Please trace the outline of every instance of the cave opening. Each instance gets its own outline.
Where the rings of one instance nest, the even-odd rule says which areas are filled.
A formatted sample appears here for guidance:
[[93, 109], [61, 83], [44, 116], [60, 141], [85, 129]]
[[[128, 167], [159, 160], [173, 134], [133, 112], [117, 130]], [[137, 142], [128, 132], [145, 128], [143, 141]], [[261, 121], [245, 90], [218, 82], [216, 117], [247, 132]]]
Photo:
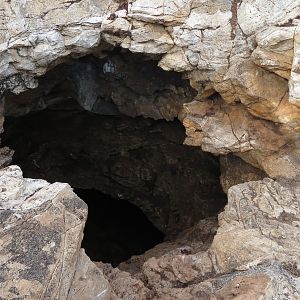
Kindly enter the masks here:
[[156, 245], [163, 242], [164, 238], [164, 234], [160, 231], [151, 223], [143, 212], [137, 206], [126, 200], [112, 197], [96, 190], [78, 189], [73, 190], [88, 206], [89, 211], [87, 220], [84, 231], [84, 237], [82, 242], [82, 246], [85, 250], [88, 256], [94, 261], [100, 261], [106, 263], [111, 263], [114, 268], [122, 262], [127, 260], [133, 256], [142, 254]]
[[[117, 52], [108, 58], [86, 57], [68, 64], [59, 65], [40, 79], [38, 88], [16, 95], [6, 94], [4, 109], [5, 113], [4, 132], [1, 137], [2, 145], [15, 150], [12, 163], [19, 165], [27, 178], [45, 179], [50, 182], [65, 182], [70, 184], [89, 206], [89, 215], [83, 245], [92, 259], [111, 263], [115, 266], [134, 255], [141, 254], [161, 242], [173, 240], [184, 230], [192, 227], [200, 220], [217, 215], [225, 206], [227, 198], [220, 185], [220, 164], [218, 158], [195, 147], [184, 145], [185, 136], [185, 128], [177, 118], [183, 103], [191, 101], [195, 95], [195, 91], [178, 74], [161, 70], [150, 60], [142, 57]], [[119, 239], [125, 239], [124, 229], [132, 236], [127, 238], [127, 245], [119, 246]], [[110, 245], [108, 234], [112, 234], [116, 239]], [[142, 230], [142, 214], [144, 219], [147, 229]], [[103, 238], [97, 241], [96, 234]], [[135, 217], [131, 213], [139, 211]], [[127, 230], [123, 224], [129, 225]], [[98, 223], [102, 218], [104, 223]]]

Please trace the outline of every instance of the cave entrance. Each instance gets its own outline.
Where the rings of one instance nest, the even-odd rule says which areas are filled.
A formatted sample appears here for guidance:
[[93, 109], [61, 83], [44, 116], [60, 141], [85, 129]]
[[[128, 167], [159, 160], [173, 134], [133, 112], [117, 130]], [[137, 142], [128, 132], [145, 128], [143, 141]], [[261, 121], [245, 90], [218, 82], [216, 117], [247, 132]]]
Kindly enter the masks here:
[[128, 260], [133, 255], [138, 255], [142, 254], [156, 245], [163, 242], [164, 238], [164, 234], [160, 231], [151, 223], [143, 212], [135, 205], [123, 199], [117, 199], [96, 190], [74, 189], [75, 193], [88, 204], [89, 211], [87, 220], [84, 231], [84, 237], [82, 245], [89, 257], [94, 261], [101, 261], [105, 263], [111, 263], [114, 268], [124, 261]]
[[[117, 224], [122, 227], [124, 201], [129, 201], [141, 209], [156, 229], [152, 229], [152, 233], [144, 232], [145, 238], [149, 240], [147, 245], [143, 244], [145, 240], [140, 236], [141, 245], [137, 243], [132, 243], [131, 255], [140, 253], [162, 241], [162, 232], [165, 236], [165, 240], [173, 239], [183, 230], [195, 225], [201, 219], [217, 215], [225, 205], [227, 200], [220, 184], [220, 168], [218, 158], [193, 147], [183, 145], [186, 130], [178, 120], [170, 121], [120, 116], [103, 116], [86, 111], [74, 101], [68, 101], [53, 105], [44, 110], [17, 117], [6, 117], [2, 139], [3, 144], [15, 150], [12, 163], [21, 167], [26, 178], [44, 179], [50, 182], [68, 182], [88, 204], [91, 217], [99, 211], [99, 220], [109, 207], [107, 203], [111, 200], [113, 217], [111, 223], [106, 223], [114, 228]], [[92, 259], [106, 259], [117, 265], [121, 255], [125, 260], [130, 252], [118, 254], [115, 258], [98, 255], [92, 249], [90, 253]], [[90, 237], [102, 232], [101, 228], [97, 231], [97, 217], [94, 225], [87, 225], [86, 236]], [[95, 240], [94, 250], [102, 244], [104, 253], [109, 245]], [[135, 227], [141, 227], [142, 217], [136, 217]], [[119, 222], [114, 218], [121, 218]], [[94, 222], [89, 219], [88, 223]]]
[[[98, 199], [104, 199], [123, 205], [121, 201], [129, 201], [142, 211], [159, 232], [164, 234], [164, 240], [175, 239], [180, 232], [195, 225], [199, 220], [216, 215], [223, 209], [227, 200], [220, 183], [220, 166], [218, 158], [197, 148], [184, 145], [185, 129], [177, 118], [183, 103], [191, 101], [196, 94], [187, 81], [181, 79], [181, 75], [173, 72], [166, 72], [158, 68], [155, 62], [144, 57], [120, 51], [115, 51], [100, 58], [90, 56], [57, 66], [40, 79], [38, 88], [24, 92], [19, 95], [6, 94], [4, 101], [5, 118], [2, 145], [15, 150], [12, 163], [21, 166], [25, 177], [31, 178], [44, 179], [50, 182], [66, 182], [79, 191], [87, 190], [102, 192], [102, 196], [94, 196]], [[120, 258], [110, 258], [111, 262], [117, 263]], [[139, 247], [132, 254], [142, 252]], [[120, 210], [115, 208], [116, 215]], [[87, 236], [93, 234], [85, 232]], [[93, 208], [90, 213], [95, 213]]]

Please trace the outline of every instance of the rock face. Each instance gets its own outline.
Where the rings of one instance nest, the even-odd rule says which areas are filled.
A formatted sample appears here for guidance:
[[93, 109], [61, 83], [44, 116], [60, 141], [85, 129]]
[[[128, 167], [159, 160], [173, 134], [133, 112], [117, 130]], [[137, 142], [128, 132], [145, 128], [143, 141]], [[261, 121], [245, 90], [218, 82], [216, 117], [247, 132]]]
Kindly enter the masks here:
[[268, 177], [265, 173], [249, 164], [246, 163], [241, 159], [233, 155], [227, 155], [225, 156], [221, 156], [220, 159], [221, 174], [220, 181], [222, 185], [223, 190], [227, 193], [230, 187], [245, 182], [261, 180]]
[[[159, 60], [158, 64], [163, 70], [183, 72], [198, 92], [198, 99], [204, 99], [215, 92], [219, 93], [230, 110], [240, 111], [244, 118], [250, 120], [253, 116], [276, 123], [276, 127], [267, 129], [272, 136], [279, 134], [282, 139], [288, 136], [289, 149], [280, 149], [271, 154], [265, 151], [252, 151], [253, 146], [247, 145], [247, 134], [242, 147], [228, 131], [224, 137], [231, 140], [235, 147], [230, 146], [225, 152], [233, 152], [249, 163], [264, 170], [268, 175], [274, 178], [285, 177], [290, 180], [298, 181], [299, 173], [292, 169], [298, 157], [298, 146], [292, 144], [298, 139], [300, 114], [299, 101], [299, 8], [300, 1], [274, 1], [266, 4], [261, 0], [203, 1], [178, 0], [168, 3], [160, 0], [150, 1], [145, 0], [127, 1], [102, 1], [97, 4], [90, 0], [71, 2], [60, 0], [48, 4], [44, 2], [38, 5], [28, 0], [23, 3], [2, 2], [2, 11], [3, 21], [1, 25], [0, 48], [1, 62], [0, 72], [1, 90], [19, 93], [38, 85], [37, 77], [64, 61], [89, 54], [104, 57], [112, 46], [127, 49], [135, 53], [142, 53]], [[123, 92], [110, 96], [114, 105], [99, 104], [90, 88], [84, 89], [92, 84], [94, 79], [86, 74], [96, 72], [82, 68], [71, 81], [77, 82], [77, 95], [86, 109], [112, 112], [117, 110], [133, 116], [139, 115], [170, 119], [176, 117], [182, 103], [192, 100], [181, 89], [172, 90], [178, 98], [164, 94], [154, 101], [149, 101], [153, 90], [146, 94], [147, 100], [139, 99], [140, 104], [135, 104], [125, 97]], [[199, 144], [199, 140], [190, 136], [190, 142], [215, 153], [223, 153], [225, 150], [214, 145]], [[108, 62], [104, 68], [108, 73], [115, 70], [114, 66], [119, 64], [117, 56], [117, 62]], [[228, 127], [226, 117], [217, 121]], [[206, 139], [214, 140], [214, 130], [211, 137], [208, 131]], [[81, 85], [82, 71], [87, 75]], [[269, 157], [276, 163], [264, 162]], [[286, 161], [290, 167], [283, 168]], [[248, 110], [249, 116], [244, 116]], [[127, 89], [126, 95], [130, 95]], [[8, 97], [10, 103], [12, 97]]]
[[[223, 213], [219, 217], [219, 228], [209, 249], [195, 250], [193, 243], [194, 231], [185, 242], [185, 247], [170, 246], [161, 251], [158, 256], [147, 259], [142, 268], [134, 272], [134, 276], [145, 278], [145, 285], [148, 289], [147, 294], [151, 299], [235, 299], [269, 299], [269, 297], [276, 299], [296, 299], [300, 296], [299, 271], [297, 264], [299, 260], [297, 248], [299, 243], [298, 238], [298, 221], [299, 191], [292, 191], [270, 179], [261, 180], [237, 185], [229, 189], [228, 196], [228, 205]], [[121, 278], [130, 278], [130, 275], [116, 270], [111, 281], [121, 289], [122, 283]], [[143, 299], [132, 291], [132, 299]], [[106, 276], [110, 279], [111, 274], [105, 271]], [[202, 221], [200, 228], [205, 225]], [[155, 251], [151, 254], [155, 256]], [[191, 247], [187, 247], [190, 243]]]
[[66, 299], [75, 269], [87, 211], [85, 204], [75, 195], [67, 184], [50, 184], [43, 180], [23, 179], [21, 170], [17, 167], [11, 166], [0, 171], [1, 193], [0, 191], [1, 207], [0, 211], [1, 217], [1, 281], [1, 298], [10, 299], [17, 297], [36, 299], [61, 299]]
[[[23, 178], [20, 169], [14, 166], [9, 167], [13, 151], [4, 146], [0, 150], [0, 194], [0, 213], [2, 225], [0, 229], [0, 297], [7, 299], [23, 298], [34, 299], [115, 299], [127, 297], [133, 299], [299, 299], [299, 248], [300, 114], [300, 0], [218, 0], [214, 1], [204, 0], [114, 0], [110, 1], [76, 0], [35, 1], [31, 0], [14, 1], [2, 0], [0, 4], [0, 134], [3, 130], [4, 114], [19, 115], [38, 110], [70, 97], [76, 99], [85, 109], [102, 114], [123, 114], [171, 120], [178, 117], [187, 129], [185, 143], [216, 155], [233, 155], [242, 159], [222, 158], [222, 184], [228, 195], [228, 204], [219, 217], [219, 227], [210, 247], [193, 251], [197, 241], [184, 240], [185, 248], [167, 245], [150, 259], [147, 255], [138, 259], [138, 270], [127, 269], [130, 273], [98, 264], [100, 270], [79, 250], [86, 213], [85, 205], [74, 195], [68, 185]], [[153, 70], [155, 64], [147, 60], [156, 60], [159, 67], [169, 73]], [[124, 49], [135, 54], [129, 60], [124, 59]], [[182, 77], [189, 80], [191, 87], [183, 81], [174, 72], [182, 72]], [[98, 58], [89, 58], [79, 59], [88, 54]], [[266, 175], [270, 177], [262, 180], [245, 182], [260, 179]]]
[[[84, 225], [87, 215], [87, 205], [75, 195], [69, 185], [60, 183], [51, 184], [43, 180], [26, 179], [22, 177], [22, 173], [19, 167], [11, 166], [0, 170], [0, 216], [1, 220], [0, 245], [0, 262], [1, 266], [0, 283], [1, 298], [6, 299], [22, 298], [27, 299], [96, 299], [106, 300], [110, 298], [110, 288], [101, 271], [94, 265], [80, 248]], [[88, 279], [88, 283], [82, 279]]]

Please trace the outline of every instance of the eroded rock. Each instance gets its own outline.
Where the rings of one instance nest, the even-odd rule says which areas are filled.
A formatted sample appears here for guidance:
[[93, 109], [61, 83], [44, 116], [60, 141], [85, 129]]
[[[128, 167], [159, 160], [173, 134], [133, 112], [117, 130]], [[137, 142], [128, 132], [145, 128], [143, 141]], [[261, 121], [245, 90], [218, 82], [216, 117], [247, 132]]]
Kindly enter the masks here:
[[193, 254], [185, 251], [178, 253], [166, 252], [161, 256], [148, 259], [143, 266], [142, 273], [146, 277], [145, 284], [151, 291], [154, 299], [220, 299], [233, 296], [239, 299], [255, 299], [259, 297], [266, 300], [269, 296], [280, 300], [286, 297], [290, 299], [298, 299], [300, 290], [298, 263], [299, 259], [297, 249], [299, 241], [297, 236], [298, 226], [299, 190], [288, 188], [270, 179], [265, 179], [261, 181], [255, 181], [237, 185], [230, 188], [228, 194], [228, 205], [219, 218], [219, 228], [210, 248]]
[[58, 183], [50, 184], [43, 180], [23, 179], [21, 169], [15, 165], [0, 170], [0, 205], [1, 227], [0, 235], [1, 245], [0, 250], [1, 278], [0, 283], [1, 297], [12, 299], [16, 297], [35, 299], [66, 299], [75, 273], [87, 210], [86, 205], [75, 195], [67, 184]]
[[[233, 186], [228, 190], [229, 204], [220, 218], [220, 227], [211, 248], [191, 254], [167, 253], [159, 257], [147, 259], [142, 270], [147, 280], [137, 282], [122, 273], [119, 281], [107, 276], [112, 283], [117, 282], [116, 294], [120, 297], [137, 295], [135, 299], [146, 297], [157, 299], [216, 299], [234, 297], [238, 299], [299, 299], [298, 214], [299, 193], [292, 186], [299, 187], [300, 175], [299, 149], [300, 115], [299, 27], [300, 1], [271, 1], [255, 0], [207, 1], [177, 0], [95, 1], [89, 0], [69, 1], [61, 0], [40, 2], [28, 0], [24, 1], [1, 1], [0, 6], [1, 23], [0, 28], [0, 93], [11, 91], [16, 94], [36, 88], [40, 84], [41, 89], [34, 98], [30, 92], [18, 103], [24, 107], [15, 107], [12, 111], [23, 114], [46, 107], [64, 97], [46, 93], [54, 87], [48, 82], [45, 86], [37, 79], [55, 66], [70, 59], [90, 54], [103, 58], [108, 47], [106, 43], [159, 59], [158, 65], [165, 70], [183, 72], [198, 93], [196, 101], [186, 106], [183, 112], [179, 114], [183, 104], [192, 100], [183, 90], [172, 87], [167, 94], [158, 100], [159, 105], [155, 107], [152, 95], [156, 88], [138, 99], [139, 103], [132, 102], [133, 97], [124, 97], [128, 86], [112, 98], [113, 105], [97, 101], [98, 94], [93, 79], [78, 75], [70, 79], [77, 84], [77, 98], [85, 109], [112, 114], [120, 112], [133, 116], [141, 115], [154, 118], [172, 119], [181, 115], [188, 134], [186, 142], [218, 155], [233, 153], [254, 166], [263, 170], [271, 177], [279, 179], [286, 185], [269, 179]], [[65, 299], [74, 273], [83, 221], [78, 220], [79, 214], [84, 215], [83, 208], [71, 208], [54, 193], [78, 200], [66, 185], [23, 179], [19, 169], [12, 167], [1, 171], [1, 203], [5, 224], [2, 230], [3, 245], [1, 259], [5, 265], [0, 271], [5, 280], [0, 283], [4, 288], [4, 298], [27, 295], [30, 299], [41, 298]], [[62, 211], [67, 213], [65, 221], [78, 224], [67, 247], [66, 261], [60, 261], [61, 248], [50, 247], [54, 240], [57, 244], [65, 238], [68, 223], [63, 224]], [[12, 153], [8, 148], [0, 148], [0, 168], [8, 164]], [[95, 269], [94, 279], [103, 278], [101, 273], [82, 256], [88, 274]], [[52, 231], [50, 239], [43, 222], [47, 222], [53, 217]], [[207, 99], [217, 91], [223, 99]], [[130, 290], [126, 290], [122, 281], [125, 276]], [[0, 132], [2, 132], [3, 114], [0, 110]], [[89, 282], [99, 284], [85, 279], [82, 283], [85, 289]], [[87, 289], [88, 297], [98, 295]], [[4, 248], [11, 244], [15, 252]], [[244, 177], [252, 176], [251, 170]], [[48, 276], [54, 269], [53, 278]]]
[[220, 162], [221, 172], [220, 181], [222, 185], [223, 190], [227, 193], [230, 187], [242, 183], [253, 181], [261, 180], [269, 176], [263, 172], [259, 169], [254, 167], [251, 165], [246, 163], [241, 159], [233, 155], [228, 155], [224, 156], [220, 156]]

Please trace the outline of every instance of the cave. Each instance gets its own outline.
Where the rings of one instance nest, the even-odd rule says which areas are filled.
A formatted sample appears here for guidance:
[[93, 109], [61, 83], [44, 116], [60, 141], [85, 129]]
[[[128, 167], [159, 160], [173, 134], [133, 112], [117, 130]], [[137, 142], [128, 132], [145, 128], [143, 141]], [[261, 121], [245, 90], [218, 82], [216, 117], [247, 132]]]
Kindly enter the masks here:
[[[191, 227], [200, 220], [217, 215], [225, 206], [227, 199], [220, 183], [220, 165], [218, 157], [194, 147], [183, 144], [186, 136], [184, 127], [178, 118], [183, 103], [191, 101], [196, 94], [187, 81], [182, 79], [178, 73], [164, 71], [158, 68], [154, 60], [137, 55], [115, 51], [108, 56], [100, 57], [89, 56], [56, 66], [39, 80], [39, 87], [17, 95], [6, 93], [4, 109], [5, 113], [4, 132], [1, 137], [2, 145], [15, 150], [12, 163], [20, 166], [25, 177], [46, 180], [50, 182], [68, 182], [76, 193], [88, 204], [89, 214], [84, 235], [83, 246], [92, 260], [107, 262], [115, 266], [135, 255], [139, 255], [158, 244], [176, 238], [182, 231]], [[122, 230], [127, 231], [127, 237]]]
[[133, 255], [138, 255], [142, 254], [156, 245], [163, 242], [164, 234], [160, 231], [151, 223], [143, 212], [129, 201], [112, 197], [96, 190], [78, 189], [74, 189], [75, 193], [88, 204], [89, 212], [84, 231], [84, 237], [82, 242], [82, 246], [85, 250], [88, 256], [94, 261], [100, 261], [106, 263], [110, 263], [114, 267], [118, 266], [121, 262], [128, 260]]

